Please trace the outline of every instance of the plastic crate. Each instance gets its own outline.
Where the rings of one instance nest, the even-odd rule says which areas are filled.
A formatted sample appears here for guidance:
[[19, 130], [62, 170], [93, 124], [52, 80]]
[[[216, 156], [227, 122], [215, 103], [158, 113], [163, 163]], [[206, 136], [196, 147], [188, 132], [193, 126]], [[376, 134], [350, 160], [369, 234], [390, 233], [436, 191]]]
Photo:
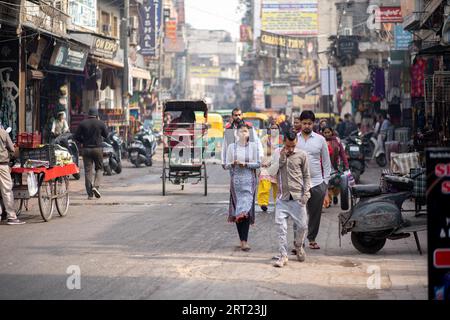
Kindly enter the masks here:
[[20, 149], [20, 162], [22, 167], [23, 167], [27, 160], [33, 160], [48, 161], [49, 163], [49, 167], [54, 167], [56, 164], [55, 146], [53, 145], [45, 145], [44, 147], [38, 148], [24, 148]]
[[42, 142], [41, 134], [39, 133], [19, 133], [18, 137], [17, 144], [20, 148], [37, 148]]

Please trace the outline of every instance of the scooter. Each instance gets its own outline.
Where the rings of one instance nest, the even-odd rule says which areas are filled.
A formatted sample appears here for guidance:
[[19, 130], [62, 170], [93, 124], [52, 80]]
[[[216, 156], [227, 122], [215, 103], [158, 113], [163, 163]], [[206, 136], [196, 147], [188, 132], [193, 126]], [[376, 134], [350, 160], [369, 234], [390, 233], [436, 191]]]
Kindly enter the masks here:
[[373, 153], [371, 159], [375, 159], [377, 164], [381, 167], [385, 167], [387, 165], [387, 161], [384, 142], [386, 137], [384, 134], [380, 133], [379, 135], [378, 133], [378, 137], [373, 136], [370, 138], [370, 142], [374, 145], [374, 148]]
[[[73, 138], [73, 134], [71, 133], [64, 133], [55, 138], [54, 143], [66, 149], [72, 155], [73, 161], [78, 167], [79, 165], [79, 150], [77, 145], [74, 139]], [[73, 176], [76, 180], [80, 180], [80, 175], [79, 173], [77, 174], [73, 174]]]
[[117, 155], [116, 151], [113, 146], [114, 145], [109, 143], [105, 141], [102, 143], [103, 153], [103, 160], [104, 174], [110, 176], [111, 176], [113, 171], [117, 173], [118, 174], [120, 174], [122, 170], [120, 156]]
[[110, 157], [109, 162], [111, 168], [119, 175], [122, 171], [122, 152], [123, 152], [122, 148], [123, 142], [121, 138], [117, 135], [118, 134], [114, 131], [110, 133], [108, 138], [114, 150], [114, 154]]
[[354, 179], [356, 183], [359, 183], [361, 175], [364, 174], [366, 166], [365, 157], [362, 146], [362, 142], [359, 136], [351, 135], [341, 142], [344, 147], [348, 158], [349, 166], [351, 172]]
[[[383, 248], [387, 239], [394, 240], [408, 238], [413, 232], [418, 251], [422, 254], [417, 232], [427, 230], [427, 220], [421, 212], [421, 209], [409, 210], [402, 209], [403, 203], [408, 199], [413, 198], [414, 180], [424, 173], [424, 170], [420, 170], [418, 174], [402, 177], [390, 175], [383, 175], [385, 183], [389, 188], [383, 191], [380, 185], [357, 185], [349, 188], [347, 177], [343, 176], [341, 180], [341, 210], [349, 210], [349, 198], [351, 202], [351, 206], [350, 210], [339, 215], [339, 237], [351, 232], [351, 240], [353, 245], [359, 252], [367, 254], [375, 254]], [[409, 219], [404, 218], [405, 212], [415, 212], [415, 216]], [[393, 188], [398, 192], [391, 192]]]
[[138, 168], [143, 163], [147, 166], [153, 166], [152, 158], [156, 151], [156, 144], [155, 138], [153, 134], [150, 130], [146, 129], [141, 129], [141, 131], [135, 136], [128, 149], [129, 157], [130, 162]]

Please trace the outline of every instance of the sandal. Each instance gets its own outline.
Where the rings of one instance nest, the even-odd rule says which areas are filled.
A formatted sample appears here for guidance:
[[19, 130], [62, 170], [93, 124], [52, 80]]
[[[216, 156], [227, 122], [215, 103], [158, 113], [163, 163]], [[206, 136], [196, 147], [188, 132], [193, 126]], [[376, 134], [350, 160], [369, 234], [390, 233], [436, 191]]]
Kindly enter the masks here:
[[315, 250], [321, 249], [320, 248], [320, 246], [315, 242], [310, 242], [309, 244], [309, 248]]

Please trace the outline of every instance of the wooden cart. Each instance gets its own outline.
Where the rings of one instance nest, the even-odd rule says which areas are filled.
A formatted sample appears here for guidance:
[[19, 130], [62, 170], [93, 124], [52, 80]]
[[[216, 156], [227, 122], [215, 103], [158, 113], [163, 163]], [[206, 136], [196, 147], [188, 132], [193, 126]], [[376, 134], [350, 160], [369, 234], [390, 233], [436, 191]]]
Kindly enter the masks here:
[[[75, 174], [79, 173], [79, 169], [76, 164], [69, 164], [64, 166], [57, 166], [50, 168], [32, 168], [12, 167], [11, 173], [14, 184], [13, 191], [16, 204], [16, 213], [20, 214], [25, 204], [32, 198], [37, 198], [41, 216], [46, 222], [52, 219], [55, 204], [60, 217], [67, 215], [70, 202], [69, 189], [69, 176]], [[24, 179], [21, 178], [23, 174], [27, 174], [30, 172], [36, 174], [38, 182], [38, 192], [31, 198], [28, 189], [28, 185], [22, 183]]]

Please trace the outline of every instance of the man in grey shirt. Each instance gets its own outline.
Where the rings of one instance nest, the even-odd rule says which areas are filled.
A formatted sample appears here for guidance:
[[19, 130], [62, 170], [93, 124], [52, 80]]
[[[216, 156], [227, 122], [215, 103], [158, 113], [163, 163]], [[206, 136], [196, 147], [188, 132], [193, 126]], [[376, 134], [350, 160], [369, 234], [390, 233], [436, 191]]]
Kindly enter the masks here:
[[302, 130], [298, 135], [298, 140], [297, 147], [307, 153], [311, 177], [311, 197], [308, 202], [307, 209], [309, 219], [308, 226], [309, 249], [321, 249], [316, 241], [319, 230], [323, 205], [324, 199], [326, 195], [331, 173], [331, 163], [327, 143], [324, 137], [312, 131], [315, 120], [315, 114], [311, 111], [303, 111], [300, 117], [302, 125]]
[[296, 148], [297, 142], [297, 137], [295, 133], [290, 131], [286, 133], [284, 140], [284, 147], [280, 153], [278, 176], [279, 193], [276, 205], [275, 220], [278, 230], [279, 248], [280, 254], [274, 264], [275, 267], [282, 267], [287, 264], [288, 260], [287, 247], [287, 221], [290, 216], [297, 226], [295, 239], [297, 259], [301, 262], [305, 261], [305, 253], [302, 244], [306, 235], [308, 226], [307, 221], [306, 205], [310, 197], [311, 182], [307, 154], [303, 151]]

